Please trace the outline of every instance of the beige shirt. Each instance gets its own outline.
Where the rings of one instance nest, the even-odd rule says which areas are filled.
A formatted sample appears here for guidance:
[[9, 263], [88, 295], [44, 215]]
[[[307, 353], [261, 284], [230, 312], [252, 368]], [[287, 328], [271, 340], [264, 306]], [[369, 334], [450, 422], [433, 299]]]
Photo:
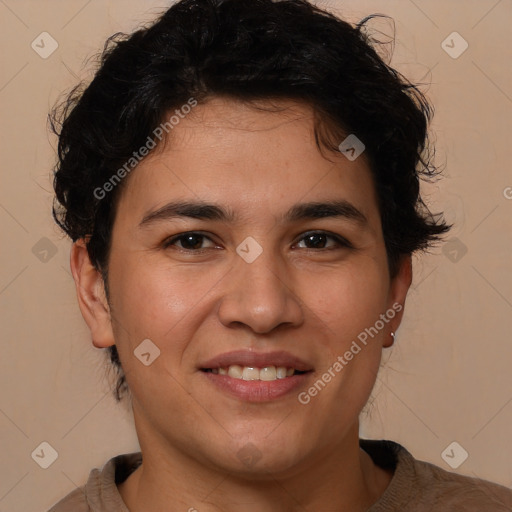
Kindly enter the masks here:
[[[372, 458], [377, 465], [383, 468], [394, 468], [394, 475], [388, 487], [378, 501], [371, 506], [368, 512], [490, 512], [512, 512], [512, 489], [479, 479], [462, 476], [444, 470], [432, 464], [417, 460], [403, 447], [395, 442], [384, 440], [361, 440], [360, 445]], [[129, 512], [117, 489], [117, 485], [124, 481], [142, 462], [141, 452], [116, 456], [105, 464], [101, 470], [93, 468], [86, 484], [72, 492], [47, 512]]]

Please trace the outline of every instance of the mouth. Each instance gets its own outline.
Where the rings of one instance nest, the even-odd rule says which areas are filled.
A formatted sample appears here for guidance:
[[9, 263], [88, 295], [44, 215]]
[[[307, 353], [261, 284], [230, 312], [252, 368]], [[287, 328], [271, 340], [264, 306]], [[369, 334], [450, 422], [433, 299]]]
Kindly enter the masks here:
[[298, 370], [292, 367], [278, 366], [271, 365], [260, 368], [252, 366], [243, 366], [236, 364], [225, 367], [209, 368], [201, 368], [201, 371], [218, 375], [226, 375], [230, 378], [247, 381], [254, 381], [256, 380], [269, 382], [288, 378], [297, 375], [308, 373], [307, 371]]
[[201, 364], [198, 369], [218, 390], [240, 400], [252, 402], [261, 402], [273, 400], [290, 394], [304, 384], [314, 370], [312, 366], [300, 359], [286, 352], [259, 353], [252, 351], [236, 351], [221, 355]]

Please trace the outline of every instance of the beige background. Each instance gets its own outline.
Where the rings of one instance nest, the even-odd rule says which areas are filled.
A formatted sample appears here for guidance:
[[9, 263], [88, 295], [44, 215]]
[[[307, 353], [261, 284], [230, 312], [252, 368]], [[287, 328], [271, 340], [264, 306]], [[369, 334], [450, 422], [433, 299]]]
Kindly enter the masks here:
[[[324, 3], [353, 21], [376, 11], [392, 16], [396, 24], [396, 44], [392, 64], [413, 80], [432, 84], [425, 88], [436, 106], [437, 164], [446, 164], [446, 178], [427, 192], [433, 208], [444, 208], [449, 220], [457, 223], [450, 236], [459, 239], [416, 261], [414, 283], [395, 347], [385, 353], [383, 368], [362, 427], [362, 436], [393, 439], [405, 445], [415, 456], [451, 470], [440, 454], [455, 440], [470, 454], [457, 471], [512, 486], [512, 382], [511, 378], [512, 274], [512, 188], [510, 146], [512, 102], [510, 25], [512, 4], [509, 0], [350, 0]], [[2, 59], [0, 81], [1, 129], [1, 160], [0, 223], [3, 242], [0, 263], [1, 342], [0, 375], [0, 435], [1, 439], [0, 512], [40, 512], [85, 481], [91, 468], [101, 466], [110, 456], [139, 449], [129, 413], [110, 398], [104, 356], [89, 343], [89, 334], [79, 312], [69, 268], [69, 241], [61, 237], [50, 216], [52, 192], [49, 174], [54, 160], [55, 141], [46, 131], [46, 113], [62, 91], [90, 75], [90, 66], [84, 69], [85, 59], [101, 48], [106, 37], [116, 31], [131, 31], [138, 23], [150, 21], [167, 3], [159, 1], [96, 0], [48, 1], [0, 0]], [[45, 440], [58, 452], [58, 459], [45, 471], [35, 463], [30, 454]], [[455, 30], [470, 44], [467, 50], [455, 60], [444, 51], [440, 43]], [[49, 32], [60, 46], [45, 60], [31, 48], [31, 42], [43, 31]]]

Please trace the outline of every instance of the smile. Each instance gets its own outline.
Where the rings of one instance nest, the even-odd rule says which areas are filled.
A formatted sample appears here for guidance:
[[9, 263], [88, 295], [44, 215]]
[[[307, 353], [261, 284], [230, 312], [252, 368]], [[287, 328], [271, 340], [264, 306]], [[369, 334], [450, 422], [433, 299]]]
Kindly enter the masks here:
[[204, 371], [220, 375], [226, 375], [234, 379], [249, 381], [259, 380], [262, 381], [273, 381], [286, 378], [291, 377], [295, 374], [305, 373], [293, 368], [288, 368], [284, 366], [266, 366], [261, 368], [250, 366], [243, 366], [234, 364], [227, 367], [212, 368], [203, 370]]

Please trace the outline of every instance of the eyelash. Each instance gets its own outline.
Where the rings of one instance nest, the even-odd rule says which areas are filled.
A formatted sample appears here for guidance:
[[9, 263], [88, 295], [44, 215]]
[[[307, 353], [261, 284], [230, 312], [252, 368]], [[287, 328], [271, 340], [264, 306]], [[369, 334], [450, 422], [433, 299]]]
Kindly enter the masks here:
[[[328, 251], [343, 248], [353, 248], [352, 244], [344, 238], [326, 231], [311, 231], [303, 234], [296, 243], [300, 242], [309, 236], [318, 235], [324, 235], [336, 241], [338, 247], [332, 247], [316, 249], [312, 248], [305, 248], [306, 250], [313, 251]], [[214, 243], [208, 235], [198, 231], [191, 231], [172, 236], [162, 243], [164, 250], [174, 244], [174, 242], [181, 240], [191, 235], [199, 236], [209, 240]], [[187, 249], [178, 247], [177, 249], [182, 252], [189, 253], [194, 253], [201, 254], [211, 248], [199, 249]]]

